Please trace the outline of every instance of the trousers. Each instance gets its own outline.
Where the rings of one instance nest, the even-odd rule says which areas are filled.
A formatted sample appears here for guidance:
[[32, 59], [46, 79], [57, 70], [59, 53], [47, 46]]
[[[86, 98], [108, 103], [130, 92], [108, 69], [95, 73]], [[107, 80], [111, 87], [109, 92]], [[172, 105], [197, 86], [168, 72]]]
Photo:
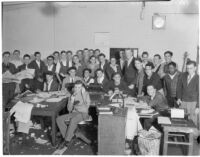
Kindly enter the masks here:
[[[58, 127], [63, 137], [66, 141], [71, 141], [72, 137], [73, 138], [75, 131], [77, 128], [78, 123], [82, 121], [87, 119], [88, 118], [88, 114], [87, 113], [73, 112], [71, 113], [59, 116], [56, 120]], [[67, 124], [68, 122], [68, 126]]]

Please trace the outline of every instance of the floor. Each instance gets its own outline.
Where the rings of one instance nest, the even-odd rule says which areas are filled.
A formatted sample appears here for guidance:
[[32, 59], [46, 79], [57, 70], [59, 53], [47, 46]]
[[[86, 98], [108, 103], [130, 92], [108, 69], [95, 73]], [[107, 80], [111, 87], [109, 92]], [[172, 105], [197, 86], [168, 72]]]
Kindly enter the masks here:
[[[56, 147], [52, 146], [49, 140], [49, 135], [51, 130], [50, 128], [45, 129], [47, 130], [39, 129], [30, 129], [30, 133], [28, 135], [20, 134], [20, 133], [15, 135], [11, 132], [10, 143], [10, 154], [13, 155], [48, 155], [53, 154], [57, 151]], [[74, 139], [70, 147], [62, 153], [60, 154], [67, 155], [96, 155], [97, 149], [98, 148], [94, 145], [89, 145], [78, 139]], [[183, 154], [179, 146], [169, 145], [168, 154], [169, 155], [183, 155]], [[200, 155], [200, 144], [198, 144], [195, 140], [194, 145], [194, 155]], [[57, 138], [57, 143], [59, 143], [60, 136], [58, 133]]]

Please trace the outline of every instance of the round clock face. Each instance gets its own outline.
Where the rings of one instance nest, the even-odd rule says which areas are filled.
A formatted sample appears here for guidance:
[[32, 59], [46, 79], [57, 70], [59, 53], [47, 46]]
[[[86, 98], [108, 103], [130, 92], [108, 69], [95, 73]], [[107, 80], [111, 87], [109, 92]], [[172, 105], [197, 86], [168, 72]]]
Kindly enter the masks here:
[[156, 17], [154, 20], [154, 26], [157, 28], [162, 28], [164, 26], [165, 22], [164, 18], [160, 17]]

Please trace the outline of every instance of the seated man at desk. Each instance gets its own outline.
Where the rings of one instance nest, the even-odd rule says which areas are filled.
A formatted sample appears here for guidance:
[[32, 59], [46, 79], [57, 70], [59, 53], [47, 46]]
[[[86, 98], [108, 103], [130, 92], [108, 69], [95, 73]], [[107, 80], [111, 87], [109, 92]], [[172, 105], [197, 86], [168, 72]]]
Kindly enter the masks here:
[[[168, 105], [166, 100], [164, 96], [159, 92], [158, 92], [153, 84], [151, 84], [147, 86], [147, 90], [148, 96], [145, 96], [143, 97], [147, 104], [156, 111], [159, 111], [157, 112], [168, 109]], [[149, 130], [152, 125], [156, 125], [155, 122], [156, 116], [154, 116], [150, 119], [145, 119], [144, 124], [144, 129]]]
[[113, 74], [113, 80], [112, 80], [107, 83], [105, 89], [106, 87], [106, 92], [109, 92], [111, 89], [112, 91], [117, 88], [120, 89], [118, 90], [124, 93], [125, 94], [129, 94], [130, 91], [127, 85], [121, 78], [121, 77], [120, 73], [117, 72]]
[[55, 73], [51, 71], [47, 71], [46, 74], [46, 81], [44, 83], [44, 87], [43, 91], [47, 92], [54, 91], [58, 91], [59, 84], [58, 83], [55, 79], [54, 74], [55, 76]]
[[[69, 114], [67, 114], [60, 116], [56, 119], [58, 127], [64, 139], [64, 142], [61, 143], [59, 147], [59, 149], [63, 149], [62, 148], [69, 145], [69, 143], [73, 137], [78, 123], [88, 118], [88, 109], [90, 105], [90, 98], [89, 94], [85, 89], [83, 85], [82, 81], [79, 80], [75, 82], [74, 92], [73, 93], [70, 97], [67, 108], [68, 108]], [[68, 124], [70, 125], [66, 125], [66, 121]]]

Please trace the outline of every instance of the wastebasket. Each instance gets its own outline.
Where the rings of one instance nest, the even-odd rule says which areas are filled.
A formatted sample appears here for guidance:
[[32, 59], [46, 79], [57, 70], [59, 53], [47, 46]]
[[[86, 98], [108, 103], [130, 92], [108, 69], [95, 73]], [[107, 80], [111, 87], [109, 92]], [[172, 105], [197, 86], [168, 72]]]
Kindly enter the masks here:
[[145, 130], [143, 130], [139, 131], [138, 136], [138, 143], [140, 151], [142, 155], [159, 155], [160, 146], [161, 134], [158, 130], [154, 129], [150, 129], [149, 131]]

